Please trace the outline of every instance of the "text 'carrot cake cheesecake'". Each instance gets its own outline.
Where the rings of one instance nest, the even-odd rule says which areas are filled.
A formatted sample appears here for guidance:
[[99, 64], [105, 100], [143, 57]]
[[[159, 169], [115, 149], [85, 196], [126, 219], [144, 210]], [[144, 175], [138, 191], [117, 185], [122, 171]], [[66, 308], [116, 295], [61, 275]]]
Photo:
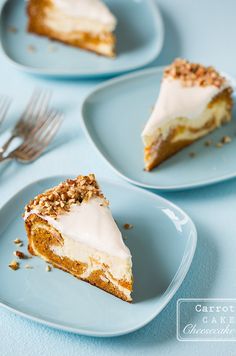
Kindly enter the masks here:
[[115, 47], [116, 39], [113, 33], [117, 25], [117, 21], [115, 17], [104, 3], [100, 0], [29, 0], [27, 7], [28, 19], [28, 31], [34, 33], [52, 38], [73, 46], [96, 52], [101, 55], [111, 57], [115, 57]]
[[34, 198], [25, 208], [24, 220], [29, 242], [28, 246], [30, 253], [39, 256], [56, 267], [68, 272], [82, 280], [86, 281], [126, 301], [132, 301], [131, 295], [132, 289], [132, 264], [130, 251], [124, 243], [120, 232], [112, 216], [109, 204], [102, 193], [93, 174], [86, 176], [78, 176], [75, 180], [70, 179]]
[[202, 65], [188, 62], [182, 59], [176, 59], [172, 64], [165, 69], [158, 98], [153, 111], [142, 133], [142, 137], [145, 147], [144, 162], [145, 160], [145, 169], [149, 171], [171, 156], [201, 137], [207, 134], [223, 124], [231, 120], [233, 102], [232, 97], [232, 89], [229, 82], [223, 77], [212, 67], [206, 67]]

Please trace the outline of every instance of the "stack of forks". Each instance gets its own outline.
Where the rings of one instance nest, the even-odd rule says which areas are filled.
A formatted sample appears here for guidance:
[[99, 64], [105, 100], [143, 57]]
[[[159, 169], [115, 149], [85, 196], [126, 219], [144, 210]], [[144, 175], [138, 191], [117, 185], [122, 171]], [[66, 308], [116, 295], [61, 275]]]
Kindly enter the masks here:
[[[10, 138], [0, 148], [0, 162], [13, 159], [23, 163], [30, 163], [39, 157], [54, 137], [60, 126], [63, 117], [62, 113], [57, 110], [49, 108], [49, 105], [51, 97], [51, 92], [37, 89], [33, 94], [23, 113], [15, 125], [11, 132]], [[10, 100], [6, 97], [0, 97], [0, 125], [6, 117], [10, 104]], [[17, 138], [21, 140], [21, 143], [11, 151], [10, 149], [12, 142]]]

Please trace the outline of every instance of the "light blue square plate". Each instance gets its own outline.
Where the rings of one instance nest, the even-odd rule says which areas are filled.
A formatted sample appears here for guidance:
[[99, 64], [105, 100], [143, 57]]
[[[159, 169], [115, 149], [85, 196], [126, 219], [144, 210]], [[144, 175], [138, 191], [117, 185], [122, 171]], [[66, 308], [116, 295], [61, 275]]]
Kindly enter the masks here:
[[[148, 119], [159, 92], [163, 72], [163, 68], [151, 68], [127, 75], [108, 81], [98, 87], [85, 99], [82, 110], [82, 125], [90, 140], [105, 159], [117, 173], [131, 183], [148, 188], [168, 191], [189, 189], [211, 184], [235, 177], [236, 173], [236, 162], [235, 158], [236, 146], [236, 122], [233, 118], [231, 123], [215, 131], [172, 157], [150, 172], [144, 171], [144, 149], [141, 137], [141, 133]], [[215, 146], [225, 134], [232, 138], [232, 142], [219, 149]], [[210, 147], [206, 147], [204, 143], [210, 138], [214, 144]], [[188, 155], [193, 151], [196, 155], [193, 159]], [[235, 108], [233, 115], [235, 117]]]
[[[43, 179], [28, 186], [15, 195], [0, 211], [0, 304], [20, 315], [55, 328], [82, 334], [96, 336], [114, 336], [128, 333], [142, 327], [159, 314], [173, 296], [180, 286], [190, 267], [195, 250], [197, 239], [197, 233], [193, 222], [182, 210], [168, 201], [156, 195], [125, 184], [116, 184], [104, 180], [100, 181], [102, 189], [110, 201], [113, 214], [133, 255], [134, 288], [133, 297], [133, 304], [127, 303], [60, 270], [54, 269], [49, 273], [45, 272], [46, 263], [38, 257], [20, 261], [21, 267], [18, 271], [12, 271], [7, 265], [14, 259], [13, 252], [17, 248], [13, 241], [16, 237], [24, 240], [24, 245], [20, 250], [27, 252], [27, 245], [23, 221], [21, 215], [25, 204], [37, 194], [67, 178], [62, 176]], [[123, 223], [129, 223], [134, 225], [133, 229], [128, 231], [123, 229]], [[25, 264], [30, 264], [34, 269], [24, 269]]]
[[[1, 29], [1, 42], [3, 51], [9, 60], [20, 69], [33, 73], [45, 75], [65, 77], [78, 77], [82, 78], [97, 77], [106, 77], [137, 69], [146, 65], [155, 59], [160, 52], [163, 44], [164, 32], [162, 18], [157, 6], [153, 0], [107, 0], [106, 2], [118, 20], [118, 24], [116, 33], [117, 39], [117, 58], [113, 59], [106, 58], [92, 53], [51, 41], [44, 37], [28, 34], [26, 30], [27, 24], [27, 20], [25, 12], [26, 1], [22, 0], [8, 0], [3, 7], [0, 19]], [[16, 33], [10, 31], [13, 26], [17, 29]], [[29, 46], [34, 46], [35, 51], [29, 51]]]

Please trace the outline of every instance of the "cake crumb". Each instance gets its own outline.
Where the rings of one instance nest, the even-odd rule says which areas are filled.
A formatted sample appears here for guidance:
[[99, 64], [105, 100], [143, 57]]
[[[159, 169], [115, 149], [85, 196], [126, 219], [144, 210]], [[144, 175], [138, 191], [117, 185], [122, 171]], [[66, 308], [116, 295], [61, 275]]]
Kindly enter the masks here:
[[8, 28], [8, 32], [15, 33], [19, 32], [18, 31], [18, 29], [14, 26], [9, 26]]
[[22, 239], [21, 241], [18, 237], [17, 239], [16, 239], [12, 242], [15, 242], [13, 243], [18, 245], [22, 244], [23, 245]]
[[189, 155], [192, 159], [193, 158], [196, 156], [196, 153], [194, 152], [190, 152]]
[[24, 269], [33, 269], [33, 266], [32, 266], [28, 264], [27, 263], [24, 267], [26, 268]]
[[208, 147], [212, 145], [212, 140], [208, 140], [207, 141], [206, 140], [204, 144], [207, 148]]
[[133, 228], [133, 226], [134, 225], [130, 224], [127, 223], [123, 225], [124, 229], [128, 230]]
[[14, 260], [9, 264], [9, 268], [10, 268], [15, 271], [19, 269], [19, 262], [18, 262]]
[[124, 236], [123, 239], [124, 240], [126, 241], [128, 238], [127, 236]]
[[48, 265], [46, 267], [46, 272], [50, 272], [52, 269], [52, 267]]
[[55, 52], [59, 49], [57, 47], [53, 45], [49, 45], [48, 47], [48, 51], [51, 52]]
[[220, 148], [224, 145], [223, 144], [222, 142], [218, 142], [215, 146], [218, 148]]
[[232, 140], [230, 136], [223, 136], [221, 140], [222, 145], [223, 144], [227, 144], [231, 142]]
[[32, 53], [35, 52], [36, 52], [36, 47], [32, 45], [29, 45], [27, 48], [28, 51]]
[[23, 252], [16, 250], [18, 251], [14, 251], [13, 254], [20, 259], [27, 259], [27, 257]]

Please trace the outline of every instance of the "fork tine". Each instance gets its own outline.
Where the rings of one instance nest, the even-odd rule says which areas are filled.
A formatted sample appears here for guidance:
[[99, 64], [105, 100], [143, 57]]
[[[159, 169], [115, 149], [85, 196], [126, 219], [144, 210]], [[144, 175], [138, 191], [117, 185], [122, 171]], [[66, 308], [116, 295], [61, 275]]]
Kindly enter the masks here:
[[[47, 116], [45, 116], [41, 118], [39, 118], [37, 122], [31, 131], [30, 130], [29, 142], [33, 142], [34, 138], [36, 140], [40, 139], [40, 135], [44, 132], [45, 132], [47, 128], [50, 124], [51, 122], [58, 113], [55, 111], [52, 110], [47, 113]], [[22, 148], [23, 146], [28, 144], [28, 140], [27, 140], [21, 145], [23, 145]]]
[[[28, 146], [29, 150], [32, 149], [32, 148], [37, 150], [38, 149], [51, 141], [50, 140], [52, 133], [54, 133], [54, 128], [58, 126], [59, 129], [59, 124], [61, 123], [60, 114], [57, 113], [55, 117], [52, 118], [50, 122], [47, 123], [46, 127], [44, 126], [43, 128], [39, 129], [39, 131], [37, 135], [35, 135], [34, 139], [29, 141], [31, 141]], [[31, 146], [30, 144], [31, 142]]]
[[59, 128], [62, 122], [63, 114], [56, 112], [54, 112], [49, 115], [54, 115], [54, 117], [46, 121], [45, 125], [41, 126], [38, 130], [32, 138], [32, 136], [20, 145], [17, 149], [12, 152], [12, 155], [20, 160], [27, 161], [31, 161], [37, 158], [41, 154], [51, 141], [55, 135]]
[[52, 92], [48, 90], [44, 90], [37, 88], [35, 89], [34, 89], [33, 93], [27, 105], [20, 118], [19, 122], [28, 122], [33, 121], [35, 122], [38, 118], [44, 114], [48, 107], [48, 105], [52, 95]]
[[9, 97], [4, 96], [0, 98], [0, 124], [2, 123], [6, 116], [8, 110], [10, 106], [11, 101]]
[[31, 160], [36, 158], [40, 156], [41, 154], [46, 148], [52, 140], [57, 132], [63, 120], [57, 119], [52, 124], [50, 128], [50, 132], [46, 135], [44, 137], [36, 146], [31, 147], [31, 150], [28, 151]]

